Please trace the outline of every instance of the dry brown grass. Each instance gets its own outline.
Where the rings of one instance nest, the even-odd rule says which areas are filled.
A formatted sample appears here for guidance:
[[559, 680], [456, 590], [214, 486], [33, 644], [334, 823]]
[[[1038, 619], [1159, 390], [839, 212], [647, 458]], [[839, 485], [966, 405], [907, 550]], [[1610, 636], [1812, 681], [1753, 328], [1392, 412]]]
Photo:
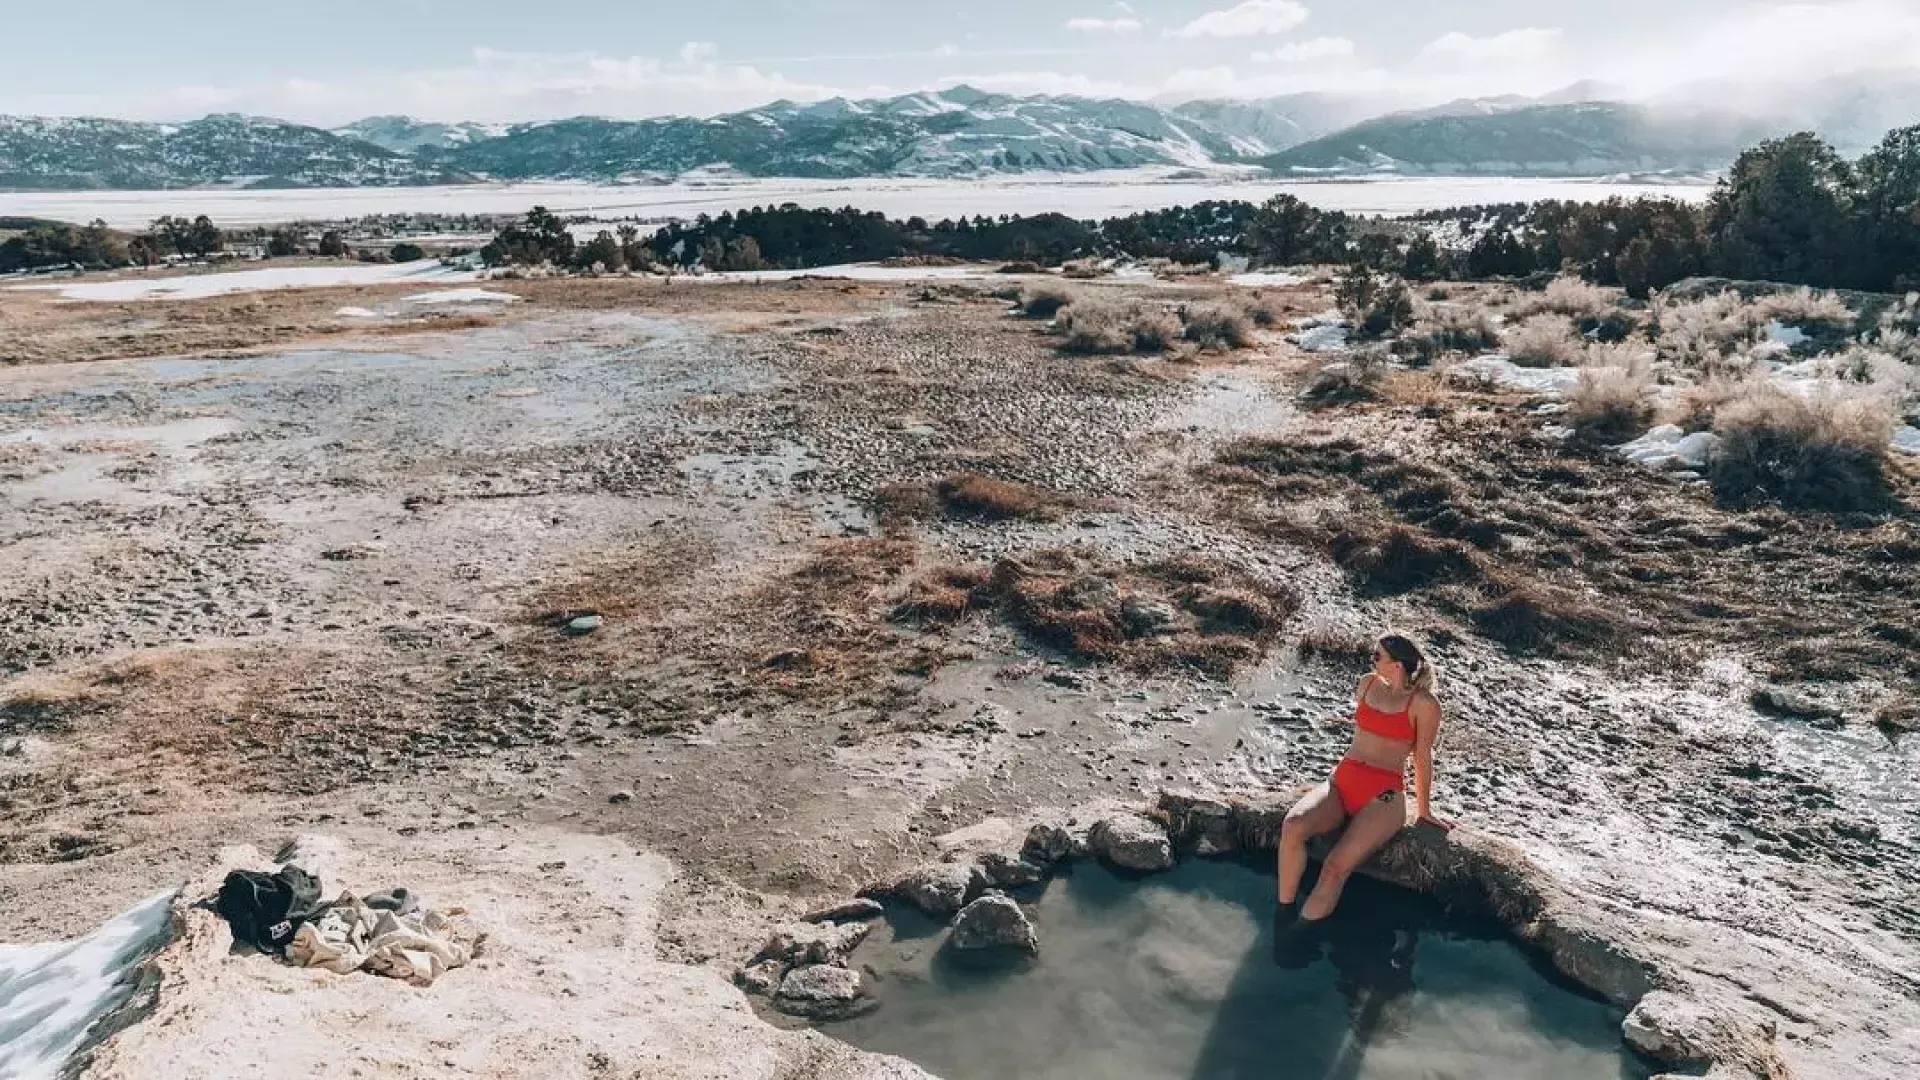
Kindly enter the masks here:
[[1739, 394], [1716, 409], [1713, 428], [1722, 440], [1709, 469], [1716, 496], [1727, 505], [1746, 506], [1772, 502], [1788, 508], [1836, 511], [1874, 510], [1886, 506], [1891, 496], [1887, 455], [1895, 419], [1884, 398], [1861, 393], [1832, 392], [1802, 396], [1758, 380], [1742, 384]]
[[896, 620], [926, 626], [949, 625], [976, 613], [996, 612], [1030, 639], [1083, 662], [1121, 663], [1140, 670], [1193, 669], [1221, 677], [1260, 654], [1299, 605], [1292, 589], [1263, 583], [1210, 561], [1188, 558], [1134, 567], [1116, 565], [1087, 549], [1050, 549], [1002, 560], [991, 567], [935, 567], [912, 581], [893, 610]]
[[1558, 655], [1570, 652], [1590, 652], [1615, 647], [1632, 629], [1612, 612], [1569, 590], [1534, 581], [1495, 587], [1469, 609], [1468, 618], [1478, 632], [1521, 655]]
[[1301, 657], [1321, 660], [1340, 667], [1360, 668], [1369, 663], [1376, 645], [1376, 635], [1351, 625], [1334, 621], [1324, 616], [1316, 616], [1308, 622], [1297, 643], [1297, 649]]
[[1052, 517], [1054, 508], [1063, 501], [1059, 497], [1024, 484], [1003, 481], [974, 473], [959, 473], [937, 480], [932, 489], [949, 515], [990, 520], [1034, 519], [1041, 520]]

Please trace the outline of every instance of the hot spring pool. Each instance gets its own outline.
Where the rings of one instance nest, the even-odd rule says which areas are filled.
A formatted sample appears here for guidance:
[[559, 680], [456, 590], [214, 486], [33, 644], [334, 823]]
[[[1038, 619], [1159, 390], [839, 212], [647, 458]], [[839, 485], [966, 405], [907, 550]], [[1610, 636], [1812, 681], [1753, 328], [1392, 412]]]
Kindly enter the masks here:
[[824, 1029], [859, 1047], [907, 1058], [948, 1080], [1163, 1078], [1198, 1080], [1302, 1080], [1540, 1078], [1544, 1080], [1642, 1080], [1652, 1071], [1627, 1051], [1619, 1031], [1624, 1012], [1565, 986], [1490, 928], [1448, 919], [1425, 898], [1363, 880], [1351, 883], [1338, 914], [1317, 934], [1276, 951], [1272, 873], [1233, 862], [1189, 861], [1170, 873], [1132, 881], [1091, 863], [1070, 867], [1027, 906], [1042, 943], [1038, 959], [978, 958], [944, 949], [945, 927], [914, 915], [880, 926], [854, 956], [880, 1005], [877, 1012]]

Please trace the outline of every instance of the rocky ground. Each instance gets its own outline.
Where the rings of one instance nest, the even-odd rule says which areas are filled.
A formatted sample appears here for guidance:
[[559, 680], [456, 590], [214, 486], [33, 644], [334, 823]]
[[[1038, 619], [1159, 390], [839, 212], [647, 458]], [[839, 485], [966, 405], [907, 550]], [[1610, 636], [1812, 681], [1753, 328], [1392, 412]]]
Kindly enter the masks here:
[[[1308, 411], [1297, 398], [1311, 361], [1271, 331], [1249, 349], [1154, 358], [1063, 356], [1038, 322], [1009, 317], [999, 283], [713, 285], [612, 280], [492, 283], [526, 298], [506, 310], [364, 327], [331, 313], [393, 301], [377, 288], [117, 305], [68, 305], [0, 291], [9, 356], [34, 362], [0, 372], [0, 941], [66, 936], [206, 866], [222, 846], [331, 829], [418, 859], [475, 837], [601, 837], [677, 868], [662, 896], [654, 957], [731, 974], [776, 923], [927, 861], [954, 830], [1102, 800], [1144, 803], [1162, 788], [1283, 792], [1331, 767], [1366, 633], [1393, 624], [1425, 635], [1446, 671], [1437, 810], [1516, 847], [1690, 978], [1778, 1031], [1778, 1056], [1796, 1076], [1897, 1076], [1920, 1067], [1920, 752], [1897, 721], [1917, 682], [1914, 482], [1902, 476], [1900, 510], [1863, 520], [1719, 509], [1707, 491], [1542, 437], [1527, 400], [1398, 375], [1383, 400]], [[541, 1061], [549, 1075], [653, 1075], [632, 1046], [563, 1046]], [[1284, 315], [1322, 311], [1327, 297], [1307, 285], [1268, 294]], [[1204, 288], [1152, 287], [1151, 300], [1179, 304]]]

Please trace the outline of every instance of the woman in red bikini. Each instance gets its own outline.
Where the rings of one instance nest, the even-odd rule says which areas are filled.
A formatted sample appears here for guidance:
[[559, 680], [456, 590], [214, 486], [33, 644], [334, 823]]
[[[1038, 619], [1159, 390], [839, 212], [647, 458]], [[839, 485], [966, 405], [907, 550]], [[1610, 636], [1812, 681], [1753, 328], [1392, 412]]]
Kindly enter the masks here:
[[1323, 920], [1333, 912], [1349, 875], [1409, 822], [1404, 792], [1406, 763], [1411, 756], [1414, 766], [1415, 819], [1448, 828], [1431, 816], [1432, 748], [1441, 720], [1434, 667], [1412, 640], [1395, 634], [1378, 639], [1371, 672], [1361, 679], [1357, 693], [1354, 740], [1328, 782], [1317, 785], [1291, 808], [1283, 825], [1278, 857], [1279, 901], [1284, 909], [1294, 905], [1307, 862], [1307, 843], [1312, 837], [1346, 828], [1324, 861], [1317, 884], [1298, 913], [1303, 922]]

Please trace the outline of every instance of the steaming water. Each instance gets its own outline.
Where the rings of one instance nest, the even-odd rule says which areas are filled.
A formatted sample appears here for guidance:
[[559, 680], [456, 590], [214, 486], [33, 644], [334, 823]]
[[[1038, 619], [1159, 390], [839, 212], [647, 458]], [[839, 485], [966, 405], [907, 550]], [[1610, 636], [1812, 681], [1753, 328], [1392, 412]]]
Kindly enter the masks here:
[[1352, 884], [1339, 912], [1322, 934], [1276, 953], [1272, 876], [1232, 862], [1189, 862], [1170, 874], [1129, 882], [1100, 867], [1078, 866], [1030, 906], [1043, 950], [1038, 960], [974, 961], [943, 951], [944, 931], [923, 918], [882, 927], [856, 954], [882, 1007], [868, 1016], [827, 1028], [858, 1047], [905, 1057], [949, 1080], [1028, 1078], [1192, 1078], [1196, 1080], [1441, 1080], [1491, 1077], [1565, 1080], [1643, 1078], [1650, 1072], [1622, 1046], [1619, 1009], [1582, 996], [1554, 980], [1487, 928], [1445, 919], [1433, 905], [1414, 895], [1363, 881]]

